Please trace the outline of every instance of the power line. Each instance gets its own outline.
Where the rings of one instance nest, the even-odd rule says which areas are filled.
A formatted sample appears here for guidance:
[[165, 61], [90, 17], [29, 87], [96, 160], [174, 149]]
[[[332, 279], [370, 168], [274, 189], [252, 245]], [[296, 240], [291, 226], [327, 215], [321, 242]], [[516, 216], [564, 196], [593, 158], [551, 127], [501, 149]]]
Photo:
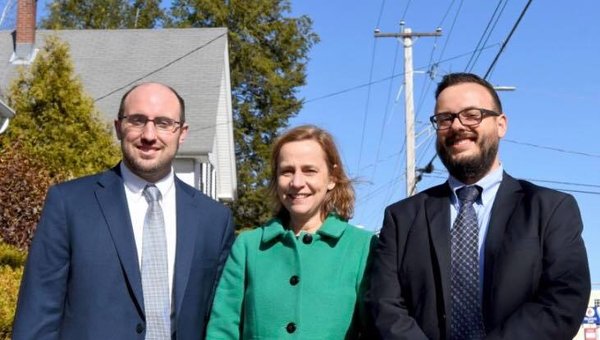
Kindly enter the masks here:
[[443, 47], [437, 63], [438, 65], [441, 61], [440, 60], [443, 56], [448, 45], [454, 29], [456, 23], [464, 2], [464, 0], [461, 0], [454, 18], [445, 43]]
[[[393, 79], [389, 79], [388, 92], [385, 105], [384, 111], [384, 115], [381, 126], [380, 131], [375, 158], [375, 165], [373, 168], [371, 179], [375, 177], [377, 168], [377, 162], [379, 158], [381, 147], [386, 125], [389, 110], [389, 105], [391, 100], [391, 96], [393, 83]], [[397, 43], [392, 66], [392, 75], [395, 73], [398, 56], [399, 48], [400, 44]]]
[[455, 0], [452, 0], [452, 1], [449, 5], [444, 15], [440, 21], [440, 24], [439, 22], [438, 27], [442, 27], [443, 24], [446, 18], [454, 4]]
[[409, 0], [406, 5], [402, 15], [401, 17], [401, 21], [404, 21], [405, 18], [409, 8], [412, 0]]
[[544, 149], [563, 153], [578, 155], [589, 157], [598, 158], [600, 158], [600, 154], [593, 154], [589, 153], [570, 150], [563, 149], [554, 147], [544, 146], [542, 145], [525, 142], [521, 142], [505, 138], [504, 141], [511, 143], [528, 146], [536, 148]]
[[162, 66], [157, 68], [138, 78], [118, 88], [111, 91], [106, 94], [94, 99], [94, 102], [97, 102], [113, 94], [131, 86], [132, 85], [148, 77], [165, 69], [187, 57], [211, 44], [215, 41], [226, 35], [226, 31], [225, 33], [221, 34], [210, 40], [204, 44], [197, 47], [188, 52], [181, 56], [169, 62]]
[[[417, 110], [415, 116], [417, 120], [420, 117], [425, 99], [434, 80], [437, 76], [437, 70], [439, 61], [434, 63], [433, 61], [438, 42], [439, 37], [437, 35], [434, 39], [432, 48], [429, 59], [428, 66], [429, 64], [427, 74], [429, 75], [429, 79], [424, 82], [422, 87], [421, 92], [417, 106]], [[456, 0], [452, 0], [445, 12], [437, 27], [441, 28], [454, 4]], [[439, 58], [442, 58], [443, 54], [442, 52]], [[449, 35], [451, 35], [451, 31]]]
[[[367, 91], [367, 99], [366, 97], [365, 107], [363, 115], [363, 120], [361, 136], [361, 140], [359, 149], [359, 153], [357, 169], [359, 170], [362, 158], [362, 153], [366, 131], [366, 126], [368, 117], [370, 100], [371, 94], [371, 86], [369, 85]], [[375, 60], [376, 40], [374, 40], [373, 45], [370, 71], [369, 72], [369, 84], [373, 83], [372, 80], [374, 68]]]
[[[540, 182], [558, 184], [577, 186], [585, 187], [600, 188], [600, 185], [591, 184], [587, 184], [567, 182], [544, 180], [534, 179], [528, 178], [527, 181], [534, 182]], [[600, 191], [583, 190], [577, 189], [566, 188], [548, 187], [548, 188], [559, 191], [577, 193], [589, 194], [596, 195], [600, 195]], [[426, 177], [433, 178], [447, 179], [447, 176], [443, 176], [437, 175], [427, 174]]]
[[[476, 46], [476, 50], [475, 50], [465, 68], [466, 71], [471, 72], [482, 52], [478, 50], [480, 46], [485, 46], [495, 28], [507, 5], [508, 1], [500, 1], [496, 7], [485, 28]], [[504, 4], [499, 14], [497, 15], [499, 9], [502, 4]]]
[[383, 0], [381, 4], [380, 9], [378, 14], [377, 25], [376, 27], [379, 27], [383, 13], [383, 12], [385, 5], [385, 0]]
[[506, 40], [505, 40], [497, 54], [492, 63], [488, 69], [484, 77], [482, 78], [487, 79], [490, 74], [503, 51], [510, 40], [513, 34], [521, 21], [529, 7], [532, 1], [533, 0], [529, 0], [522, 11], [519, 17], [513, 26]]
[[556, 188], [552, 188], [555, 190], [566, 192], [576, 193], [589, 194], [596, 195], [600, 195], [600, 192], [593, 191], [589, 191], [572, 189]]
[[[376, 49], [378, 40], [374, 39], [372, 49], [371, 62], [369, 74], [369, 78], [366, 102], [363, 116], [363, 120], [361, 136], [361, 140], [359, 150], [359, 154], [357, 166], [357, 172], [360, 168], [362, 159], [362, 154], [366, 132], [366, 126], [369, 110], [370, 101], [371, 93], [371, 87], [374, 70]], [[385, 0], [383, 0], [381, 5], [378, 18], [376, 27], [380, 27], [379, 26], [385, 4]], [[376, 31], [379, 29], [377, 28]]]
[[548, 180], [536, 179], [524, 178], [525, 180], [538, 182], [547, 183], [558, 184], [575, 186], [588, 187], [596, 188], [600, 188], [600, 185], [594, 184], [589, 184], [579, 183], [560, 181]]
[[[339, 95], [366, 87], [375, 84], [399, 77], [404, 75], [404, 72], [385, 77], [374, 81], [371, 81], [351, 87], [313, 98], [304, 101], [305, 104], [325, 99]], [[470, 55], [474, 51], [470, 51], [465, 53], [439, 61], [436, 64], [444, 63]], [[496, 44], [489, 45], [483, 48], [484, 50], [492, 48], [500, 45], [500, 43], [494, 43]], [[418, 67], [415, 69], [419, 70], [426, 69], [433, 65], [428, 65], [423, 67]]]

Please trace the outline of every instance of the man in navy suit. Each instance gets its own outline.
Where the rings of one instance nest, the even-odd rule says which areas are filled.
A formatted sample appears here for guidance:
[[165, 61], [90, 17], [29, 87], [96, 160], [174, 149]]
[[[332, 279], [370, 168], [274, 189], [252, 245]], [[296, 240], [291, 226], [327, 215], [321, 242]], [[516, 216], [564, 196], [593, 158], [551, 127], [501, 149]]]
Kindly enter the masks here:
[[[386, 209], [378, 246], [375, 252], [368, 301], [379, 337], [386, 339], [572, 339], [580, 326], [587, 304], [590, 291], [590, 279], [585, 247], [581, 237], [582, 223], [578, 207], [573, 196], [510, 177], [503, 169], [498, 156], [499, 141], [507, 131], [507, 120], [496, 92], [488, 82], [473, 74], [457, 73], [446, 75], [437, 87], [435, 112], [431, 120], [437, 132], [437, 153], [450, 174], [448, 181], [390, 206]], [[462, 237], [461, 230], [474, 231], [467, 237]], [[464, 198], [462, 192], [474, 192], [471, 198]], [[470, 238], [472, 247], [461, 241]]]
[[51, 187], [30, 250], [21, 286], [13, 332], [14, 339], [149, 339], [148, 331], [153, 325], [148, 316], [148, 301], [144, 301], [150, 289], [142, 285], [143, 269], [145, 216], [150, 204], [144, 198], [146, 186], [154, 186], [160, 193], [159, 201], [164, 230], [162, 234], [164, 269], [161, 278], [169, 287], [159, 299], [165, 303], [163, 335], [152, 339], [202, 339], [216, 284], [233, 240], [232, 216], [229, 210], [178, 179], [174, 174], [172, 163], [179, 146], [185, 139], [188, 129], [185, 119], [184, 101], [171, 87], [156, 83], [145, 83], [133, 87], [123, 96], [115, 124], [123, 155], [122, 162], [112, 169], [102, 173], [74, 180]]

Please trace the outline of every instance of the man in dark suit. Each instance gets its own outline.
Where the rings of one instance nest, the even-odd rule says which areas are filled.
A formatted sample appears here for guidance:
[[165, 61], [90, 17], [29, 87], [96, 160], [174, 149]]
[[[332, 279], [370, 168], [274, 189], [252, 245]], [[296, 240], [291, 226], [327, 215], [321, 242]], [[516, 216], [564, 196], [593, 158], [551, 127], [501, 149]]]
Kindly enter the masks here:
[[123, 161], [111, 170], [57, 185], [49, 189], [44, 209], [31, 246], [21, 286], [13, 332], [14, 339], [202, 339], [216, 284], [233, 240], [232, 216], [229, 210], [178, 179], [174, 174], [172, 163], [179, 146], [185, 139], [188, 129], [185, 119], [184, 101], [171, 87], [157, 83], [145, 83], [134, 87], [123, 96], [115, 126], [123, 154]]
[[437, 152], [450, 174], [448, 181], [390, 206], [386, 209], [378, 246], [375, 253], [368, 301], [378, 334], [382, 339], [572, 339], [580, 326], [587, 304], [590, 291], [590, 279], [585, 247], [581, 237], [582, 223], [577, 204], [572, 196], [516, 179], [505, 173], [498, 157], [498, 146], [507, 129], [507, 120], [496, 92], [488, 82], [473, 74], [457, 73], [446, 75], [437, 88], [435, 112], [431, 120], [437, 132]]

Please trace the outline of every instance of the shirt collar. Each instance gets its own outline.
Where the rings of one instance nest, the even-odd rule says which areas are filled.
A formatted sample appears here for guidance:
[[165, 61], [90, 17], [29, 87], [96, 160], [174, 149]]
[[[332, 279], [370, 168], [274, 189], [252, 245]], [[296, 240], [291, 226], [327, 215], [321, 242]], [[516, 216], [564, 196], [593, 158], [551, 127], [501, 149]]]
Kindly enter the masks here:
[[[475, 203], [485, 204], [491, 200], [494, 196], [495, 192], [491, 189], [498, 185], [502, 181], [503, 173], [503, 167], [501, 163], [498, 168], [492, 171], [485, 176], [474, 184], [482, 188], [482, 193]], [[450, 187], [452, 192], [452, 197], [451, 195], [452, 202], [458, 202], [457, 190], [467, 185], [463, 183], [454, 177], [449, 175], [448, 183]]]
[[[347, 223], [338, 216], [332, 213], [327, 216], [322, 225], [317, 231], [316, 233], [323, 237], [327, 237], [335, 239], [339, 239], [347, 228]], [[267, 243], [283, 235], [287, 232], [292, 232], [284, 227], [279, 219], [276, 218], [270, 221], [265, 225], [262, 237], [262, 242]]]
[[174, 185], [174, 172], [172, 168], [168, 175], [164, 177], [158, 181], [154, 183], [150, 183], [132, 172], [122, 161], [120, 164], [120, 168], [123, 179], [125, 185], [131, 192], [141, 196], [144, 189], [148, 184], [152, 184], [156, 186], [159, 190], [163, 197], [168, 194]]

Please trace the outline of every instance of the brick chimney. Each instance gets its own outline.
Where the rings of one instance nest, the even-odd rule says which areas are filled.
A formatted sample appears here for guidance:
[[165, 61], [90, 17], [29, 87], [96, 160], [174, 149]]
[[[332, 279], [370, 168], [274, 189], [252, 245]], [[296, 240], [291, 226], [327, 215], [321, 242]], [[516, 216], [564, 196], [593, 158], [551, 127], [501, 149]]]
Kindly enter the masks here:
[[37, 0], [18, 0], [17, 17], [16, 39], [15, 58], [17, 60], [28, 62], [32, 60], [35, 50], [36, 17], [36, 6]]

